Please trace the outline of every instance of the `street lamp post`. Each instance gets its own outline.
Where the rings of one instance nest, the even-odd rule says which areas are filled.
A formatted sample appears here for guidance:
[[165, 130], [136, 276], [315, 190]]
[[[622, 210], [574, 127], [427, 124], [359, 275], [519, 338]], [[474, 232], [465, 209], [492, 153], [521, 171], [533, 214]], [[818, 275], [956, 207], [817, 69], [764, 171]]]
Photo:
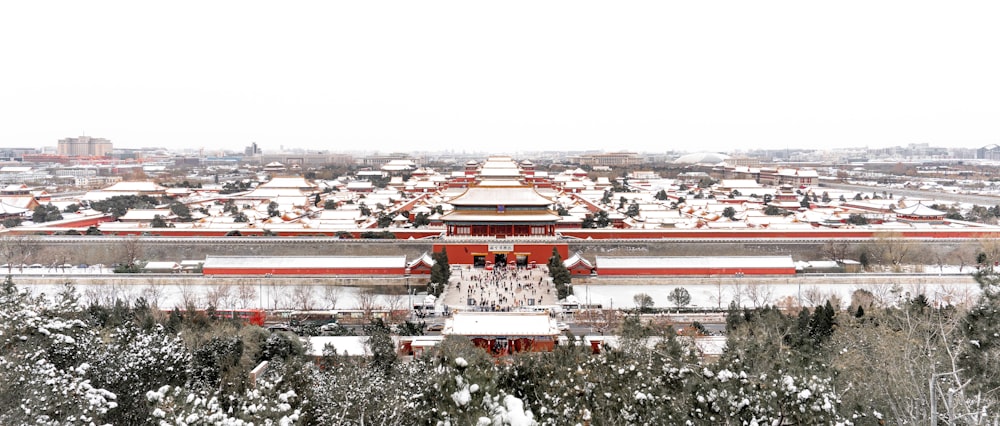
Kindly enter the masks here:
[[405, 282], [406, 287], [409, 300], [409, 305], [408, 310], [411, 317], [412, 317], [414, 306], [412, 302], [412, 294], [409, 283], [410, 274], [406, 273], [404, 276]]

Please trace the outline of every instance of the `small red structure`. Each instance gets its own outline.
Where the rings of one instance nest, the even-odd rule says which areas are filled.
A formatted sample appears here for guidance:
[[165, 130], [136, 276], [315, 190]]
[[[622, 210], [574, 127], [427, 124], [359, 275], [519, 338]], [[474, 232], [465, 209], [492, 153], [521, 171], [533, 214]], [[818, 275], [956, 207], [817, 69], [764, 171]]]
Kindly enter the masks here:
[[564, 266], [569, 270], [571, 275], [592, 275], [595, 271], [594, 265], [579, 253], [575, 253], [571, 258], [564, 260]]
[[455, 335], [467, 337], [478, 347], [482, 348], [495, 356], [504, 356], [519, 352], [547, 352], [553, 350], [560, 334], [556, 321], [544, 312], [468, 312], [458, 311], [447, 321], [441, 335]]

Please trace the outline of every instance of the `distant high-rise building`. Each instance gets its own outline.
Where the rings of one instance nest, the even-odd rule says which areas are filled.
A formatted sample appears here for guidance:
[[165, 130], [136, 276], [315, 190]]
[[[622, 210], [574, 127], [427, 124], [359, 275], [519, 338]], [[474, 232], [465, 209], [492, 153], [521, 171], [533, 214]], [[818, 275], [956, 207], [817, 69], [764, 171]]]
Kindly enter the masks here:
[[57, 151], [58, 155], [74, 157], [83, 157], [90, 156], [103, 157], [108, 155], [112, 150], [112, 145], [109, 140], [101, 138], [94, 138], [85, 136], [81, 136], [76, 138], [68, 138], [59, 140]]
[[260, 148], [255, 141], [245, 148], [244, 153], [245, 156], [251, 156], [260, 155], [262, 152]]
[[644, 160], [640, 155], [634, 152], [613, 152], [609, 153], [584, 154], [570, 158], [572, 160], [582, 165], [599, 166], [628, 166], [641, 164]]
[[994, 161], [1000, 160], [1000, 145], [995, 144], [991, 144], [981, 148], [977, 150], [976, 158], [979, 159]]

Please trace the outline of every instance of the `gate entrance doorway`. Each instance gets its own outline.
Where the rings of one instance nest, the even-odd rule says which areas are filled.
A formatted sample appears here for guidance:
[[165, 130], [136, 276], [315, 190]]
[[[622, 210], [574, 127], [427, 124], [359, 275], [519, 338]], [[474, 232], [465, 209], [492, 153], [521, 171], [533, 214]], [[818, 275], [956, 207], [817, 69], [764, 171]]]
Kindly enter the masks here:
[[502, 265], [505, 266], [507, 265], [507, 254], [505, 253], [496, 253], [494, 256], [494, 264], [498, 266]]

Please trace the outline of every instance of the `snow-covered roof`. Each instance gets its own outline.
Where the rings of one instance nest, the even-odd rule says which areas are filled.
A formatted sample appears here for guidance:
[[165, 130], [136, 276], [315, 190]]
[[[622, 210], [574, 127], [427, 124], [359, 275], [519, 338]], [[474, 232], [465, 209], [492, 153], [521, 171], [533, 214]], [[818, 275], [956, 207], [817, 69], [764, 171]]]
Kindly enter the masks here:
[[326, 345], [332, 345], [337, 354], [344, 356], [371, 356], [367, 343], [369, 336], [312, 336], [307, 338], [302, 338], [303, 342], [308, 342], [307, 355], [316, 357], [322, 356]]
[[803, 269], [807, 269], [811, 268], [816, 269], [831, 269], [838, 268], [839, 264], [835, 261], [823, 260], [825, 261], [806, 261], [796, 262], [796, 268], [800, 270]]
[[560, 334], [555, 319], [544, 312], [469, 312], [459, 311], [454, 313], [452, 317], [447, 319], [441, 335], [484, 336], [552, 336]]
[[727, 344], [727, 338], [724, 336], [698, 336], [693, 339], [695, 345], [700, 353], [704, 356], [721, 356], [725, 351]]
[[272, 257], [266, 256], [207, 256], [204, 266], [205, 269], [216, 268], [244, 268], [253, 269], [266, 268], [283, 269], [306, 268], [404, 268], [406, 261], [405, 256], [276, 256]]
[[305, 190], [315, 190], [318, 186], [301, 177], [275, 177], [270, 180], [258, 186], [258, 188], [295, 188]]
[[412, 268], [422, 263], [432, 267], [436, 263], [432, 256], [428, 253], [424, 252], [421, 256], [408, 263], [407, 266], [408, 268]]
[[371, 181], [352, 181], [347, 184], [347, 190], [369, 190], [374, 187]]
[[898, 208], [893, 210], [897, 215], [912, 216], [939, 217], [945, 215], [945, 212], [940, 211], [923, 205], [924, 204], [917, 203], [917, 204], [904, 208]]
[[690, 256], [668, 257], [624, 256], [620, 257], [612, 256], [597, 256], [595, 260], [598, 268], [603, 269], [611, 268], [618, 269], [644, 268], [655, 269], [690, 268], [743, 268], [747, 269], [766, 268], [794, 268], [794, 263], [791, 256], [742, 256], [710, 257]]
[[124, 181], [116, 183], [109, 187], [103, 189], [102, 191], [127, 192], [163, 192], [166, 188], [153, 182], [143, 181]]
[[31, 171], [33, 167], [27, 166], [4, 166], [0, 168], [0, 173], [22, 173]]
[[169, 261], [153, 261], [145, 263], [144, 270], [174, 270], [182, 268], [178, 263]]
[[516, 177], [520, 176], [520, 171], [516, 163], [509, 157], [489, 157], [483, 164], [480, 170], [480, 176], [487, 177]]
[[756, 181], [752, 179], [725, 179], [721, 181], [719, 186], [723, 188], [731, 189], [750, 188], [755, 189], [762, 188], [760, 184]]
[[498, 205], [517, 206], [548, 206], [555, 202], [551, 199], [543, 196], [531, 187], [525, 186], [512, 186], [492, 187], [474, 186], [467, 189], [461, 194], [447, 202], [456, 206], [494, 206]]
[[165, 219], [174, 216], [170, 209], [132, 209], [127, 211], [125, 215], [121, 216], [119, 220], [126, 221], [149, 221], [154, 219], [158, 215]]
[[19, 207], [8, 204], [4, 202], [0, 202], [0, 214], [9, 215], [23, 214], [29, 211], [29, 209]]
[[572, 268], [577, 264], [581, 264], [589, 268], [593, 268], [591, 262], [586, 259], [578, 252], [564, 261], [564, 266], [568, 268]]
[[417, 165], [411, 160], [392, 160], [382, 166], [380, 170], [391, 171], [396, 171], [413, 170]]
[[778, 169], [778, 175], [785, 176], [810, 177], [818, 177], [817, 171], [812, 169]]
[[477, 212], [452, 211], [442, 216], [442, 220], [453, 222], [464, 221], [487, 221], [496, 223], [509, 222], [551, 222], [559, 220], [560, 216], [554, 212], [547, 211], [539, 212], [513, 212], [499, 213]]

